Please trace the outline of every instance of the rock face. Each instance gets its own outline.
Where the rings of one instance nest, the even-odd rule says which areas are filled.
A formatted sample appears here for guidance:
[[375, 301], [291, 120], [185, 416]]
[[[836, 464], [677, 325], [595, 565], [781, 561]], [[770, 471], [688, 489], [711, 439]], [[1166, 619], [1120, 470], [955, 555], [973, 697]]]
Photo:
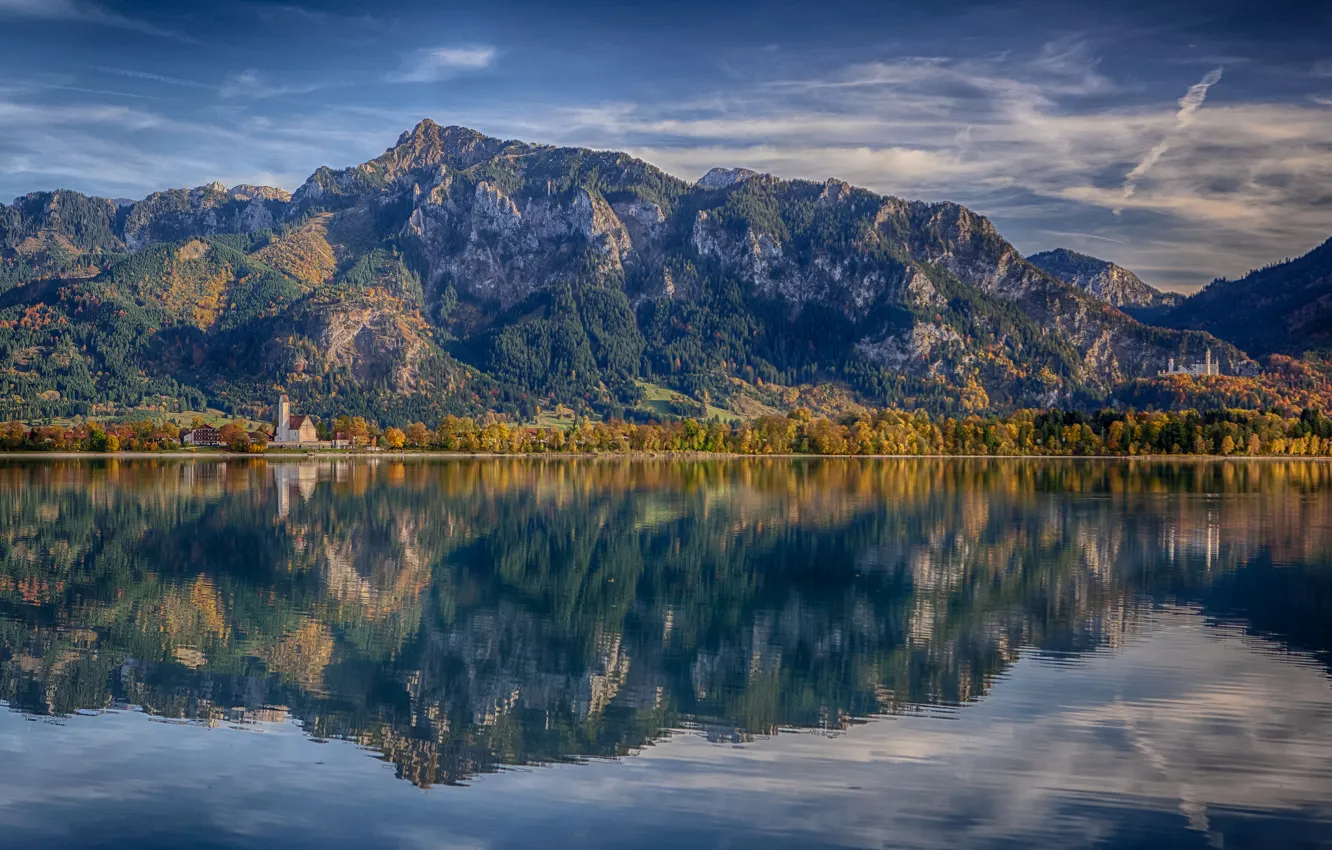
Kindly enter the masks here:
[[1299, 356], [1308, 350], [1332, 347], [1332, 238], [1303, 256], [1257, 270], [1237, 280], [1218, 279], [1184, 301], [1160, 320], [1165, 326], [1208, 331], [1257, 355], [1275, 353]]
[[129, 207], [123, 226], [123, 240], [129, 250], [138, 250], [153, 243], [175, 241], [197, 236], [210, 236], [227, 233], [247, 234], [272, 229], [283, 217], [290, 197], [285, 191], [268, 187], [241, 186], [231, 191], [220, 183], [215, 183], [189, 190], [177, 189], [156, 193]]
[[[714, 169], [693, 185], [626, 154], [507, 141], [426, 120], [374, 160], [346, 169], [320, 168], [292, 195], [266, 187], [213, 185], [158, 193], [128, 206], [65, 192], [30, 196], [0, 210], [0, 262], [31, 277], [49, 276], [21, 248], [47, 245], [55, 257], [78, 256], [104, 274], [87, 285], [90, 300], [123, 297], [122, 279], [138, 280], [133, 310], [154, 309], [152, 271], [116, 272], [126, 250], [147, 257], [158, 243], [217, 242], [205, 262], [225, 271], [227, 286], [187, 341], [168, 319], [145, 318], [144, 356], [169, 333], [178, 356], [105, 367], [159, 375], [165, 385], [204, 381], [208, 363], [249, 372], [243, 384], [216, 371], [207, 379], [234, 396], [299, 382], [312, 397], [345, 399], [457, 398], [474, 406], [536, 396], [544, 403], [632, 403], [634, 381], [645, 377], [688, 392], [723, 392], [736, 381], [847, 383], [867, 401], [953, 408], [964, 397], [969, 409], [1055, 403], [1104, 403], [1120, 381], [1157, 373], [1171, 357], [1185, 361], [1210, 347], [1226, 373], [1250, 367], [1244, 353], [1206, 334], [1150, 329], [1111, 305], [1145, 297], [1127, 272], [1088, 258], [1045, 269], [1023, 258], [985, 218], [962, 206], [885, 197], [840, 181], [789, 181], [745, 169]], [[487, 400], [466, 386], [465, 374], [494, 384]], [[213, 292], [207, 269], [200, 269], [187, 291]], [[161, 372], [179, 361], [196, 365], [195, 373]], [[223, 234], [251, 234], [248, 240], [218, 240]]]
[[229, 190], [231, 197], [236, 200], [243, 201], [274, 201], [286, 204], [291, 200], [291, 193], [279, 188], [264, 186], [258, 186], [246, 184], [238, 184]]
[[705, 189], [715, 190], [728, 188], [759, 174], [753, 170], [742, 168], [727, 168], [715, 167], [707, 172], [703, 177], [699, 179], [696, 185]]
[[1159, 291], [1145, 283], [1130, 271], [1114, 263], [1064, 249], [1056, 249], [1029, 256], [1028, 261], [1062, 282], [1079, 288], [1115, 307], [1159, 308], [1176, 306], [1185, 299], [1183, 295]]

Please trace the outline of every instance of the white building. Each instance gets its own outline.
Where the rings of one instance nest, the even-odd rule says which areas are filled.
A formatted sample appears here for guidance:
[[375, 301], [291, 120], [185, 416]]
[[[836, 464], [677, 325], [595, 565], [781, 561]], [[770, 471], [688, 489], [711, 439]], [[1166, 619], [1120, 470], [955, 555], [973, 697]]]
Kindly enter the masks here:
[[219, 430], [205, 424], [197, 428], [182, 430], [181, 435], [181, 441], [183, 445], [219, 447], [223, 444]]
[[1167, 369], [1158, 373], [1162, 376], [1177, 375], [1212, 376], [1221, 374], [1219, 363], [1214, 360], [1210, 348], [1207, 348], [1204, 361], [1187, 366], [1177, 366], [1174, 357], [1169, 358]]
[[278, 405], [278, 412], [273, 441], [276, 444], [289, 444], [314, 443], [318, 442], [318, 436], [312, 418], [304, 415], [292, 415], [288, 398], [284, 393], [280, 398]]

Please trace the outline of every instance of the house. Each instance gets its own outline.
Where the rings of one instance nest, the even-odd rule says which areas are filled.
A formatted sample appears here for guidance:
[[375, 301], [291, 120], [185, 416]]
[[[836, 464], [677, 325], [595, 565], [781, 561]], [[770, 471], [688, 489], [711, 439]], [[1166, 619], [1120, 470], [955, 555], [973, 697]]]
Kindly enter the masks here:
[[223, 444], [220, 431], [206, 424], [195, 428], [181, 431], [181, 441], [183, 445], [219, 447]]
[[272, 440], [274, 444], [297, 445], [304, 443], [318, 443], [318, 435], [312, 418], [308, 416], [291, 414], [289, 398], [284, 394], [279, 398], [276, 428]]

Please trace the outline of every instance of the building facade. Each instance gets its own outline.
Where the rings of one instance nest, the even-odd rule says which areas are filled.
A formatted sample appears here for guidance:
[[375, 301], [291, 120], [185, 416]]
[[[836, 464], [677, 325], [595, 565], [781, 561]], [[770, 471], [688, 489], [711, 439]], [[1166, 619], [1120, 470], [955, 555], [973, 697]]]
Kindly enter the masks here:
[[1169, 358], [1167, 369], [1158, 373], [1162, 376], [1177, 375], [1208, 376], [1221, 375], [1219, 362], [1214, 360], [1210, 348], [1207, 348], [1204, 360], [1188, 366], [1177, 365], [1174, 357]]
[[219, 430], [208, 425], [204, 425], [181, 432], [181, 441], [183, 445], [204, 446], [216, 447], [222, 445], [222, 439]]

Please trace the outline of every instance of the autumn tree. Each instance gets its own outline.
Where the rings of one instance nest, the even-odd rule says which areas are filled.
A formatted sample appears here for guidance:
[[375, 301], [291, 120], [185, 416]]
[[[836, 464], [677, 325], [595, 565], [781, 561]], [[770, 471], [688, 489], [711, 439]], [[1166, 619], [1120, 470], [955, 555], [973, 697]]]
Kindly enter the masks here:
[[416, 448], [425, 448], [429, 446], [431, 434], [429, 429], [421, 422], [411, 423], [407, 430], [406, 435], [408, 444]]
[[220, 428], [220, 437], [223, 444], [233, 451], [240, 452], [249, 451], [250, 439], [244, 420], [234, 420]]

